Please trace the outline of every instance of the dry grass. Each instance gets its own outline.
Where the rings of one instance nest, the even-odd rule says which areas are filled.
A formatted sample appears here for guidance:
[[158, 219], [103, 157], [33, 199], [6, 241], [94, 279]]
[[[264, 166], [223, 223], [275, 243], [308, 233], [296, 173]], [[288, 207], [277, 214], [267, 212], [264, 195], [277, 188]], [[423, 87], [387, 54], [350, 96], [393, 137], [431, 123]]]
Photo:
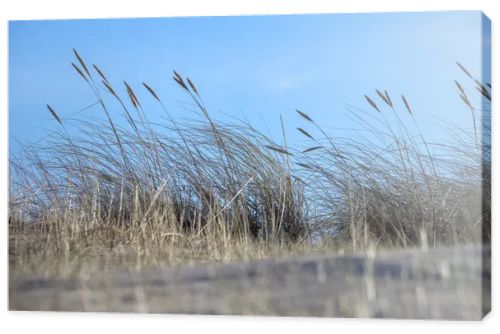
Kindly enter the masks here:
[[[406, 110], [400, 110], [387, 92], [376, 91], [383, 104], [365, 94], [369, 105], [375, 112], [351, 108], [351, 114], [363, 129], [356, 137], [345, 139], [331, 136], [305, 112], [297, 110], [305, 124], [297, 130], [309, 141], [306, 147], [298, 149], [280, 145], [245, 121], [228, 124], [217, 121], [210, 115], [195, 84], [174, 71], [173, 79], [191, 100], [199, 117], [190, 121], [174, 120], [156, 90], [143, 82], [144, 87], [165, 114], [165, 119], [160, 125], [150, 122], [134, 88], [124, 81], [125, 99], [97, 66], [89, 67], [75, 50], [77, 64], [71, 64], [93, 92], [104, 115], [104, 120], [68, 120], [58, 114], [55, 107], [46, 106], [60, 128], [44, 142], [25, 146], [21, 154], [11, 157], [10, 164], [9, 228], [11, 269], [14, 274], [31, 273], [50, 275], [70, 275], [81, 271], [120, 266], [159, 266], [192, 262], [241, 260], [343, 250], [360, 251], [371, 245], [383, 247], [439, 246], [445, 244], [474, 243], [481, 240], [482, 217], [489, 217], [488, 205], [481, 208], [481, 194], [486, 200], [489, 195], [489, 177], [481, 178], [490, 165], [489, 144], [482, 143], [489, 138], [489, 115], [483, 110], [482, 128], [476, 128], [476, 111], [483, 109], [473, 107], [464, 87], [457, 85], [460, 95], [473, 115], [473, 132], [451, 127], [454, 141], [448, 144], [432, 144], [425, 140], [413, 116], [415, 112], [404, 95], [401, 99]], [[487, 99], [490, 93], [486, 86], [481, 84], [476, 93]], [[116, 117], [124, 117], [126, 124], [118, 122]], [[66, 130], [70, 126], [79, 130]]]

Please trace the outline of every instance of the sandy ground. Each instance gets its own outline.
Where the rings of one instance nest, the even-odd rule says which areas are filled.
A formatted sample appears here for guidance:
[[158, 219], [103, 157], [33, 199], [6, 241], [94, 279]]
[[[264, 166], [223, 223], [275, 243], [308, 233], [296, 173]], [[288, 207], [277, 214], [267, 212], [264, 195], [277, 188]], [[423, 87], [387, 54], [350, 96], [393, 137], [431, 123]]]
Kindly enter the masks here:
[[384, 252], [369, 255], [343, 255], [310, 257], [173, 268], [134, 271], [126, 269], [81, 275], [78, 279], [54, 280], [31, 277], [11, 278], [9, 288], [9, 310], [84, 311], [214, 314], [334, 317], [364, 317], [480, 320], [490, 307], [490, 251], [476, 245], [429, 250], [411, 250]]

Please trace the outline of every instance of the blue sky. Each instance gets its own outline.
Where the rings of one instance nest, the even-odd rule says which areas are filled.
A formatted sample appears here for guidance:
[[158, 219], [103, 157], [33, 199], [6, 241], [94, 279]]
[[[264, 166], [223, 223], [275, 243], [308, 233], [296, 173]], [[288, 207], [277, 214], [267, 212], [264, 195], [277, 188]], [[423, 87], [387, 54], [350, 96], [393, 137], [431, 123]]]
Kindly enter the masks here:
[[[51, 104], [64, 120], [95, 101], [92, 93], [70, 65], [73, 60], [72, 47], [76, 48], [88, 62], [100, 66], [113, 84], [124, 92], [122, 81], [126, 80], [138, 91], [139, 99], [146, 105], [149, 119], [159, 120], [162, 113], [140, 85], [144, 81], [157, 90], [174, 116], [180, 118], [193, 116], [183, 108], [188, 99], [170, 77], [173, 69], [193, 79], [212, 114], [219, 119], [228, 121], [230, 115], [241, 118], [243, 114], [256, 126], [280, 139], [279, 120], [282, 114], [292, 142], [301, 140], [294, 128], [305, 124], [294, 112], [296, 108], [305, 111], [333, 135], [342, 133], [342, 129], [356, 126], [345, 116], [348, 104], [367, 110], [371, 110], [363, 96], [367, 94], [375, 98], [375, 88], [389, 91], [402, 112], [401, 93], [406, 95], [426, 136], [436, 140], [446, 139], [438, 126], [437, 118], [453, 122], [462, 127], [471, 127], [470, 115], [459, 98], [453, 80], [468, 82], [454, 61], [461, 61], [475, 77], [481, 78], [482, 42], [481, 14], [477, 12], [424, 12], [417, 13], [218, 17], [39, 21], [13, 21], [9, 25], [9, 134], [11, 149], [15, 139], [23, 142], [40, 140], [47, 130], [56, 129], [57, 125], [47, 112], [44, 105]], [[86, 117], [103, 116], [96, 107], [79, 114]]]

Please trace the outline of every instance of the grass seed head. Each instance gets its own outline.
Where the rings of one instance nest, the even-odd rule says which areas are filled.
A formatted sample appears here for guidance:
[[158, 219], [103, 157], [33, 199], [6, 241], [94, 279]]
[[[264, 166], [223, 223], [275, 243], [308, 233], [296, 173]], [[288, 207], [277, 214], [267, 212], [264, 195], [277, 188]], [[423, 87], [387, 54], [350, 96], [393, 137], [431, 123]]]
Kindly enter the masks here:
[[60, 118], [53, 108], [49, 105], [47, 103], [47, 107], [49, 111], [54, 118], [58, 123], [62, 125], [62, 122]]
[[366, 95], [364, 95], [365, 98], [372, 107], [379, 112], [381, 112], [381, 111], [376, 104], [371, 98]]
[[296, 108], [296, 112], [303, 118], [310, 122], [314, 123], [311, 117], [310, 117], [305, 113], [297, 109]]
[[461, 63], [457, 61], [456, 63], [459, 68], [470, 78], [473, 79], [473, 77], [470, 73]]
[[71, 64], [72, 66], [83, 79], [87, 82], [88, 82], [88, 79], [87, 78], [78, 66], [72, 62]]
[[143, 83], [143, 85], [148, 91], [156, 100], [160, 101], [160, 99], [158, 95], [156, 93], [150, 86], [143, 82], [142, 85]]
[[410, 114], [413, 114], [411, 107], [408, 101], [404, 95], [402, 95], [402, 99], [404, 103], [406, 108]]
[[268, 145], [266, 145], [267, 148], [271, 150], [279, 153], [288, 155], [293, 156], [293, 154], [282, 148]]
[[308, 148], [307, 149], [302, 151], [302, 153], [306, 153], [310, 152], [323, 148], [322, 146], [317, 146]]
[[298, 127], [297, 130], [303, 134], [305, 136], [309, 138], [314, 140], [314, 137], [307, 132], [307, 131], [302, 128]]
[[103, 80], [107, 82], [109, 82], [109, 80], [107, 78], [97, 65], [93, 64], [93, 66], [94, 68], [102, 79]]
[[73, 48], [73, 51], [77, 59], [83, 68], [85, 72], [88, 76], [90, 78], [91, 76], [90, 72], [87, 67], [83, 59], [79, 54], [76, 49]]

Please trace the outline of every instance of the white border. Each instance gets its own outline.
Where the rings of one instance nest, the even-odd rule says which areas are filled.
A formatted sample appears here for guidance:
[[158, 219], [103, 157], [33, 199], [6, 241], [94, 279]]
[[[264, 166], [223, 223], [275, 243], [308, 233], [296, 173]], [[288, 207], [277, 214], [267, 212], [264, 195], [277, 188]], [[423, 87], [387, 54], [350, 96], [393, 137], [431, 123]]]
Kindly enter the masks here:
[[[0, 72], [2, 76], [0, 94], [1, 115], [0, 122], [0, 226], [0, 304], [0, 330], [4, 333], [87, 333], [91, 331], [113, 333], [129, 333], [196, 332], [204, 334], [208, 331], [227, 332], [315, 333], [336, 331], [340, 333], [354, 330], [371, 334], [375, 333], [402, 332], [415, 333], [445, 331], [453, 334], [481, 330], [498, 332], [500, 320], [500, 311], [495, 310], [499, 300], [499, 291], [493, 283], [493, 310], [483, 323], [377, 320], [289, 318], [184, 316], [156, 315], [82, 314], [58, 313], [23, 313], [7, 312], [7, 160], [8, 106], [7, 101], [8, 75], [7, 51], [8, 43], [7, 20], [34, 19], [147, 17], [278, 14], [369, 12], [447, 10], [483, 10], [493, 22], [493, 55], [499, 37], [495, 23], [500, 19], [500, 11], [495, 4], [500, 1], [476, 0], [460, 0], [448, 1], [426, 0], [417, 1], [393, 0], [286, 0], [232, 0], [185, 0], [179, 1], [127, 0], [116, 1], [96, 0], [71, 1], [67, 0], [3, 0], [0, 4]], [[493, 131], [493, 209], [500, 203], [497, 195], [498, 183], [495, 172], [500, 142]], [[498, 277], [499, 263], [496, 255], [498, 247], [493, 244], [493, 278]], [[493, 241], [497, 240], [496, 214], [493, 210]], [[493, 85], [498, 82], [498, 72], [493, 65]], [[493, 115], [493, 127], [496, 128], [496, 121]]]

